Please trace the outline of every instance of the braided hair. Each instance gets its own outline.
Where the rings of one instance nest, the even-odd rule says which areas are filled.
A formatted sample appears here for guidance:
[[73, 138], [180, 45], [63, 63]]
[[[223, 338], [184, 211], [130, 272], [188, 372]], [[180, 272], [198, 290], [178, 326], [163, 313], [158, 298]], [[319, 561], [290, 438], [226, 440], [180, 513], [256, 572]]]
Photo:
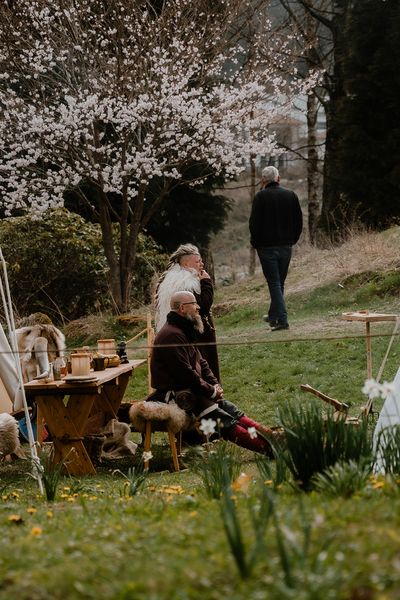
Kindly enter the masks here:
[[167, 267], [165, 271], [161, 275], [159, 280], [157, 284], [155, 295], [156, 303], [158, 296], [158, 291], [161, 284], [162, 283], [171, 267], [176, 264], [180, 264], [180, 260], [184, 257], [190, 255], [200, 255], [199, 249], [195, 245], [187, 243], [189, 244], [181, 244], [169, 257]]
[[200, 255], [199, 249], [195, 245], [191, 244], [182, 244], [170, 255], [169, 260], [167, 267], [167, 271], [174, 263], [180, 263], [180, 261], [184, 256], [191, 255]]
[[[162, 313], [164, 313], [166, 309], [164, 305], [169, 304], [166, 300], [166, 298], [161, 298], [161, 296], [165, 296], [166, 290], [161, 294], [159, 289], [168, 275], [169, 280], [175, 276], [176, 272], [180, 271], [179, 266], [182, 258], [189, 255], [200, 255], [199, 249], [194, 244], [182, 244], [170, 255], [166, 270], [161, 275], [156, 288], [155, 295], [156, 321], [156, 325], [163, 324], [165, 314], [160, 317], [160, 309]], [[182, 282], [183, 288], [193, 292], [194, 291], [200, 292], [200, 284], [198, 280], [193, 281], [194, 275], [188, 271], [189, 272], [185, 272], [185, 282]], [[179, 291], [175, 289], [171, 289], [170, 292]]]

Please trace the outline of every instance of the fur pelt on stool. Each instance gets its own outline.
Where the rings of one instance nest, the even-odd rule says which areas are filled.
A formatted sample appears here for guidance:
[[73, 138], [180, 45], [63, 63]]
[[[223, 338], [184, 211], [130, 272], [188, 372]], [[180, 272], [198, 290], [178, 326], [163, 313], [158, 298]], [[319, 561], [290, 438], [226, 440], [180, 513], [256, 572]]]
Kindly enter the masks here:
[[7, 413], [2, 413], [0, 416], [0, 460], [11, 454], [18, 453], [20, 447], [18, 423], [14, 417]]
[[192, 425], [192, 420], [185, 411], [180, 408], [175, 402], [166, 403], [153, 401], [140, 401], [133, 403], [129, 411], [129, 417], [134, 428], [138, 431], [143, 433], [145, 430], [145, 423], [149, 420], [162, 426], [163, 425], [175, 434], [183, 429], [189, 429]]

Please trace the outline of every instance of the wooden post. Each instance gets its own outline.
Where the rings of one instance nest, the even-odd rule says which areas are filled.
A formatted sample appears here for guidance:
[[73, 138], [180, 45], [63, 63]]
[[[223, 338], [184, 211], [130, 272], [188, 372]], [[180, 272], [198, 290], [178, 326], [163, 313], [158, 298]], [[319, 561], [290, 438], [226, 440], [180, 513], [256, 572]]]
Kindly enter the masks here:
[[[147, 420], [146, 419], [145, 426], [144, 448], [144, 452], [147, 453], [151, 452], [151, 442], [152, 428], [151, 421]], [[144, 460], [144, 470], [147, 471], [149, 470], [149, 460], [148, 458]]]
[[151, 360], [152, 348], [154, 341], [155, 334], [154, 329], [152, 325], [151, 313], [149, 311], [147, 314], [147, 357], [148, 379], [148, 391], [150, 394], [153, 390], [151, 384]]
[[367, 363], [367, 378], [370, 379], [372, 378], [372, 355], [371, 338], [370, 323], [367, 319], [366, 324], [366, 341]]
[[174, 469], [177, 473], [180, 470], [177, 452], [176, 441], [174, 432], [172, 431], [168, 428], [167, 430], [168, 434], [171, 451], [173, 460]]

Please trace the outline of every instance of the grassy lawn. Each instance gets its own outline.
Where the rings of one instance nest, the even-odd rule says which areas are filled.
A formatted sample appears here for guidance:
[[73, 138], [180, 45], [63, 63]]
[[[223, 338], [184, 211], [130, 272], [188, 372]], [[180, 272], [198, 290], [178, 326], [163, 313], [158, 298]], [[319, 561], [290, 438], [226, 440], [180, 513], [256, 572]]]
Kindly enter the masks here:
[[[241, 470], [250, 476], [249, 490], [239, 489], [235, 495], [235, 512], [241, 531], [244, 555], [249, 557], [255, 547], [263, 495], [266, 489], [274, 504], [274, 517], [268, 520], [251, 574], [246, 578], [240, 576], [224, 530], [222, 500], [208, 498], [189, 452], [182, 473], [169, 473], [170, 457], [165, 436], [158, 434], [150, 473], [142, 490], [136, 496], [128, 496], [129, 460], [102, 463], [95, 477], [61, 479], [55, 502], [47, 502], [39, 495], [37, 485], [29, 475], [29, 460], [0, 465], [1, 506], [0, 599], [43, 600], [103, 598], [121, 600], [292, 599], [394, 600], [400, 598], [400, 488], [397, 481], [370, 476], [366, 485], [350, 498], [332, 497], [321, 492], [299, 493], [290, 480], [272, 491], [273, 484], [260, 474], [253, 454], [240, 450]], [[222, 381], [226, 397], [241, 406], [248, 414], [267, 424], [278, 423], [277, 409], [289, 400], [299, 404], [322, 401], [299, 390], [303, 382], [351, 405], [351, 415], [359, 415], [366, 399], [360, 391], [366, 376], [364, 325], [340, 320], [341, 312], [367, 308], [381, 312], [400, 313], [400, 297], [360, 279], [342, 288], [333, 282], [308, 291], [296, 291], [287, 296], [291, 330], [272, 333], [261, 319], [266, 307], [266, 289], [261, 277], [240, 286], [219, 290], [216, 311]], [[372, 325], [374, 372], [376, 376], [391, 336], [393, 322]], [[125, 398], [142, 399], [148, 390], [145, 368], [135, 371]], [[400, 363], [399, 337], [395, 339], [381, 380], [392, 380]], [[140, 435], [133, 433], [133, 439], [139, 443]], [[377, 411], [383, 401], [374, 402]]]

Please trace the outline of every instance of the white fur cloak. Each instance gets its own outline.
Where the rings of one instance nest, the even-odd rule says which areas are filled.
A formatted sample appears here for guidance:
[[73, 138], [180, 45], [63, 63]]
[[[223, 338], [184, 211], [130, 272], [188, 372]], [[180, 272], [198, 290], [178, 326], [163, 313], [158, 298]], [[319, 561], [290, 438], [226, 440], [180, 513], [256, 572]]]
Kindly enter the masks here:
[[189, 291], [197, 294], [201, 294], [201, 286], [196, 270], [184, 268], [178, 264], [174, 264], [168, 269], [157, 290], [155, 301], [155, 328], [157, 332], [159, 331], [166, 321], [167, 314], [170, 312], [170, 300], [173, 293], [180, 291]]

